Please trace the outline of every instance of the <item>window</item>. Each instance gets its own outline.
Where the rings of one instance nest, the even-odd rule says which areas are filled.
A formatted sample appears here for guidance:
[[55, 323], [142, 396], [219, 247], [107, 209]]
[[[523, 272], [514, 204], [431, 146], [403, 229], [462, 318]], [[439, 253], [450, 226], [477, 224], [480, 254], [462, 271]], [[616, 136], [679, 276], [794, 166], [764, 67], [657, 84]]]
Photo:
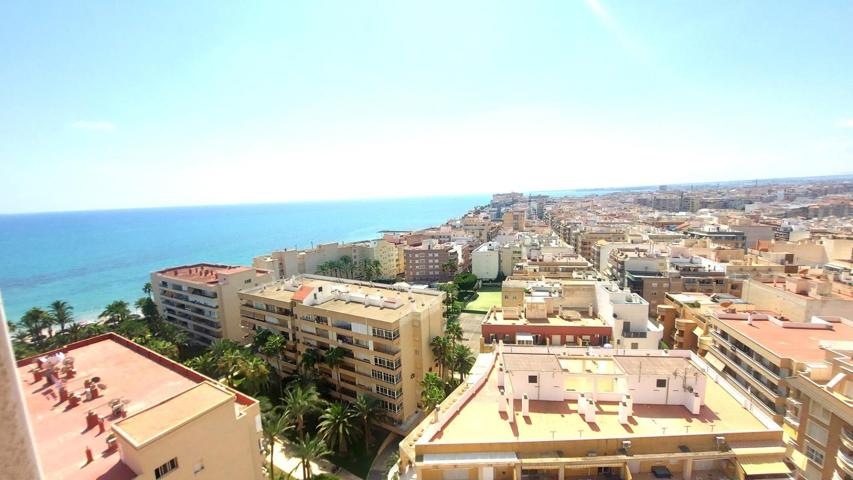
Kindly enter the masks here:
[[667, 386], [667, 379], [657, 379], [656, 382], [656, 387], [659, 388], [666, 388]]
[[823, 467], [824, 458], [824, 454], [822, 450], [815, 448], [809, 443], [807, 441], [805, 448], [805, 456], [819, 466]]
[[808, 419], [806, 433], [812, 440], [814, 440], [821, 445], [826, 445], [828, 437], [828, 430], [824, 427], [818, 424], [814, 420]]
[[528, 383], [530, 384], [534, 384], [538, 383], [538, 376], [536, 375], [529, 375], [528, 378]]
[[631, 349], [638, 349], [639, 347], [638, 348], [638, 343], [636, 342], [632, 342], [631, 345]]
[[823, 407], [813, 399], [810, 403], [809, 415], [820, 420], [825, 423], [829, 423], [831, 415], [831, 412]]
[[155, 479], [159, 479], [166, 475], [169, 472], [173, 470], [178, 468], [177, 458], [174, 458], [160, 466], [155, 469]]

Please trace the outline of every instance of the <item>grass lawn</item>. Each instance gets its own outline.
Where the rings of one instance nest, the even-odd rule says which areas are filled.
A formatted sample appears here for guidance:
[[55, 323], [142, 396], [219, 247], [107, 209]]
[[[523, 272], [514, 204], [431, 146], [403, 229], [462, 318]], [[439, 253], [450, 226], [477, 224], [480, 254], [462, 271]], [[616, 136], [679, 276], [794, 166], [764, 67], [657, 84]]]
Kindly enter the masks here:
[[487, 286], [478, 291], [475, 297], [472, 298], [462, 310], [466, 312], [485, 313], [493, 306], [499, 306], [501, 303], [501, 291], [499, 286]]

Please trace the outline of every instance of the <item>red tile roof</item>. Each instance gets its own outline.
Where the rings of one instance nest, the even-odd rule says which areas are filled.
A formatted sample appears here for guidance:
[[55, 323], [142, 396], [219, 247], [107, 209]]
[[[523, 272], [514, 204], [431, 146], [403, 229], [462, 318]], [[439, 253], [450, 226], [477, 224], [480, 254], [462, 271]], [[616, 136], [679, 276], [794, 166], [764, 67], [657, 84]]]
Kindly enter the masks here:
[[313, 290], [313, 288], [309, 286], [301, 286], [293, 296], [293, 300], [297, 301], [302, 302], [310, 295]]

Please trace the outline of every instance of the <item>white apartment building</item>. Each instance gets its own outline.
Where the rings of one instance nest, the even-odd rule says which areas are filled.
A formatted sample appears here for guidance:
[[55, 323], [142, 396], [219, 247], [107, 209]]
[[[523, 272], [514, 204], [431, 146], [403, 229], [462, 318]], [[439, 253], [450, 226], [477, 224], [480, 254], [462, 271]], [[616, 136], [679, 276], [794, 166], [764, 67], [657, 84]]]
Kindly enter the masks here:
[[500, 273], [500, 245], [496, 242], [486, 242], [472, 252], [472, 273], [482, 280], [493, 280], [497, 278]]

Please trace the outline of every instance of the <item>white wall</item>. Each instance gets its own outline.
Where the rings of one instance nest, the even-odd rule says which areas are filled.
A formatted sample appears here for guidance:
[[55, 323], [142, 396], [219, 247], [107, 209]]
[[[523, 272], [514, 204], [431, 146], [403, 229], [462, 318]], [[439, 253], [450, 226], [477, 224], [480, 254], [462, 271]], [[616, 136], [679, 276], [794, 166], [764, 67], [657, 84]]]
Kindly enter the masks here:
[[[530, 400], [537, 400], [560, 401], [564, 400], [564, 384], [562, 371], [557, 372], [519, 371], [507, 372], [513, 388], [513, 398], [517, 399], [521, 399], [526, 392]], [[536, 375], [538, 379], [537, 383], [532, 384], [528, 382], [528, 377], [532, 375]]]

